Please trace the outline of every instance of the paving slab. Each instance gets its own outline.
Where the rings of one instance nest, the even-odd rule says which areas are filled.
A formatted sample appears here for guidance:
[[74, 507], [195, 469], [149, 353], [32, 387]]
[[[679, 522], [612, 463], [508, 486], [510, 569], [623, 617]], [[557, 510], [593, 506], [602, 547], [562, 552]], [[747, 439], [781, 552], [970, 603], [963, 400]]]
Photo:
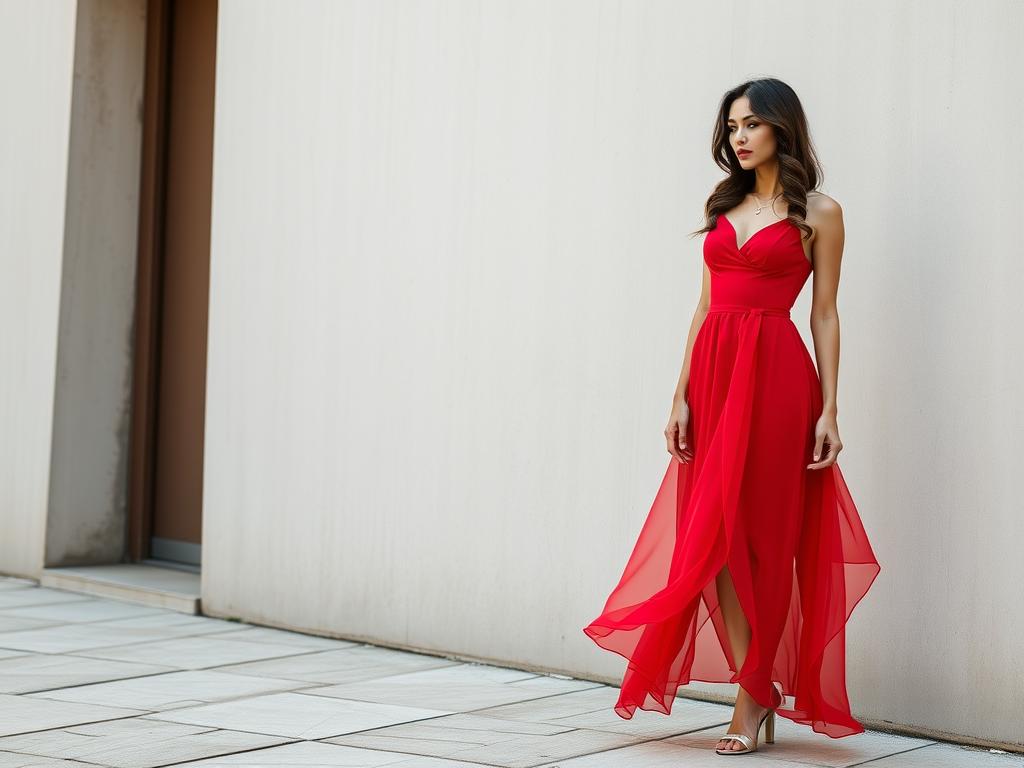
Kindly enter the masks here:
[[332, 650], [356, 647], [362, 644], [351, 641], [341, 640], [268, 627], [244, 626], [230, 636], [232, 640], [293, 645], [308, 649], [323, 650]]
[[446, 717], [366, 731], [356, 734], [327, 739], [331, 743], [427, 756], [448, 758], [508, 768], [524, 768], [592, 752], [599, 752], [643, 741], [647, 737], [602, 731], [592, 731], [557, 725], [508, 720], [469, 714], [457, 714]]
[[160, 711], [199, 706], [220, 701], [308, 687], [315, 684], [270, 678], [227, 674], [211, 670], [180, 671], [97, 684], [71, 687], [33, 695], [40, 698]]
[[67, 603], [62, 602], [3, 608], [0, 612], [0, 618], [6, 617], [35, 619], [52, 622], [73, 623], [90, 622], [126, 618], [167, 612], [162, 609], [130, 603], [98, 598], [87, 598]]
[[62, 622], [27, 618], [9, 615], [5, 613], [0, 613], [0, 633], [3, 633], [38, 628], [57, 625]]
[[[161, 640], [164, 636], [159, 629], [132, 629], [99, 623], [69, 623], [53, 625], [41, 628], [0, 633], [0, 648], [51, 654], [90, 652], [107, 647], [122, 646], [127, 643], [136, 643]], [[133, 661], [133, 658], [115, 659]], [[154, 664], [154, 660], [141, 659]]]
[[414, 768], [486, 768], [482, 764], [423, 757], [411, 757], [407, 754], [388, 753], [341, 746], [320, 742], [305, 741], [267, 749], [196, 762], [188, 764], [188, 768], [196, 767], [209, 768], [216, 766], [237, 768], [242, 765], [251, 768], [267, 768], [276, 767], [299, 768], [306, 766], [313, 768]]
[[605, 731], [656, 739], [712, 727], [727, 726], [731, 719], [731, 708], [717, 704], [690, 699], [681, 699], [675, 703], [671, 716], [639, 710], [632, 719], [626, 720], [615, 714], [613, 707], [619, 692], [617, 688], [601, 685], [594, 688], [513, 704], [475, 710], [474, 714], [508, 720], [553, 724], [596, 731]]
[[220, 633], [239, 633], [252, 626], [243, 623], [187, 614], [175, 611], [161, 611], [156, 613], [130, 618], [107, 620], [97, 623], [101, 625], [131, 629], [159, 629], [164, 640], [174, 637], [191, 636]]
[[151, 768], [275, 745], [288, 740], [258, 734], [212, 729], [137, 718], [97, 723], [12, 737], [0, 738], [0, 749], [37, 756], [81, 761], [78, 765], [85, 763], [113, 768]]
[[765, 752], [730, 756], [717, 755], [712, 749], [699, 749], [671, 743], [662, 740], [644, 743], [613, 750], [594, 752], [573, 758], [535, 764], [536, 768], [630, 768], [634, 766], [645, 768], [721, 768], [734, 763], [723, 763], [723, 760], [738, 759], [742, 761], [742, 768], [808, 768], [808, 764], [767, 757]]
[[0, 736], [5, 736], [53, 729], [68, 726], [145, 714], [145, 710], [111, 707], [35, 699], [25, 696], [0, 694]]
[[23, 754], [0, 751], [0, 768], [83, 768], [84, 764], [80, 762], [46, 758]]
[[[79, 655], [125, 661], [162, 664], [180, 669], [201, 669], [236, 663], [310, 653], [308, 649], [293, 645], [236, 641], [229, 638], [230, 633], [217, 633], [198, 636], [182, 637], [128, 645], [106, 647], [80, 651]], [[121, 630], [125, 632], [145, 632], [159, 637], [159, 629], [145, 630]], [[5, 643], [0, 635], [0, 647]]]
[[460, 712], [535, 699], [587, 688], [600, 687], [598, 683], [559, 679], [534, 673], [480, 664], [465, 663], [454, 666], [418, 671], [315, 689], [310, 694], [381, 703], [400, 703], [404, 705], [456, 712]]
[[[171, 671], [172, 668], [155, 665], [82, 658], [68, 655], [28, 654], [0, 660], [0, 693], [30, 693], [137, 677]], [[105, 704], [114, 702], [99, 701], [95, 703]]]
[[[884, 756], [936, 743], [932, 740], [901, 736], [874, 731], [870, 731], [837, 739], [815, 732], [808, 726], [801, 725], [777, 715], [775, 729], [775, 743], [762, 745], [765, 755], [792, 762], [834, 768], [845, 768]], [[713, 751], [714, 746], [727, 729], [723, 728], [711, 728], [666, 739], [669, 743]], [[729, 713], [731, 721], [731, 708], [723, 707]]]
[[87, 596], [65, 591], [41, 587], [32, 587], [27, 589], [12, 589], [0, 591], [0, 611], [35, 605], [42, 605], [56, 603], [65, 603], [85, 601], [93, 599]]
[[1007, 752], [963, 745], [937, 742], [930, 745], [880, 758], [863, 764], [864, 768], [1024, 768], [1024, 754]]
[[149, 715], [154, 719], [297, 738], [310, 740], [319, 739], [390, 725], [445, 715], [449, 712], [395, 705], [359, 702], [307, 695], [303, 693], [279, 693]]
[[423, 654], [419, 654], [374, 646], [360, 645], [355, 647], [259, 662], [225, 666], [218, 668], [223, 672], [267, 676], [327, 684], [336, 684], [380, 678], [410, 671], [458, 666], [463, 662]]

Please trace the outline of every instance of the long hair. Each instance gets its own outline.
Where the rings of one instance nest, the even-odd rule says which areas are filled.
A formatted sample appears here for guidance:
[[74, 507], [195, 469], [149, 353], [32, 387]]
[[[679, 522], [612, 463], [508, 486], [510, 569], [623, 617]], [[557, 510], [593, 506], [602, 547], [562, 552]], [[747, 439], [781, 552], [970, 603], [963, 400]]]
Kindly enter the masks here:
[[752, 112], [759, 120], [772, 126], [776, 142], [782, 196], [788, 204], [788, 219], [808, 236], [814, 231], [806, 222], [808, 192], [817, 188], [824, 174], [813, 147], [804, 111], [796, 92], [783, 81], [773, 78], [760, 78], [743, 82], [725, 93], [720, 103], [712, 143], [712, 155], [716, 164], [729, 174], [717, 184], [705, 204], [705, 226], [691, 234], [695, 235], [714, 230], [719, 215], [739, 205], [754, 188], [756, 171], [742, 168], [730, 144], [728, 125], [729, 111], [734, 100], [744, 95], [748, 98]]

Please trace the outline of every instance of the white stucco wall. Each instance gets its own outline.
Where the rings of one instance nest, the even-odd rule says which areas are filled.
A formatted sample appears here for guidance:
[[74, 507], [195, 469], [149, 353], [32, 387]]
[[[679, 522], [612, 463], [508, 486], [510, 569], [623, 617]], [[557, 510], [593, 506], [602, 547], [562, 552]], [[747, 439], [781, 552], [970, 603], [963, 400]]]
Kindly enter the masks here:
[[20, 0], [0, 0], [0, 104], [4, 104], [0, 132], [0, 284], [0, 442], [0, 572], [35, 577], [42, 566], [49, 478], [65, 204], [76, 7], [74, 0], [53, 0], [43, 3]]
[[[700, 240], [687, 238], [719, 173], [709, 158], [710, 131], [719, 94], [749, 76], [775, 75], [791, 83], [802, 97], [827, 174], [824, 189], [844, 205], [847, 234], [840, 302], [842, 321], [839, 421], [845, 447], [840, 461], [884, 570], [854, 614], [848, 639], [849, 688], [856, 716], [937, 733], [1019, 743], [1024, 613], [1018, 610], [1024, 516], [1010, 478], [1016, 475], [1013, 437], [1021, 432], [1020, 295], [1020, 227], [1012, 212], [1023, 171], [1016, 139], [1024, 105], [1017, 97], [1024, 4], [1013, 2], [711, 4], [591, 2], [305, 2], [220, 0], [204, 515], [203, 605], [210, 613], [619, 682], [624, 664], [582, 635], [618, 577], [668, 461], [661, 436], [700, 282]], [[807, 342], [808, 288], [793, 313]]]

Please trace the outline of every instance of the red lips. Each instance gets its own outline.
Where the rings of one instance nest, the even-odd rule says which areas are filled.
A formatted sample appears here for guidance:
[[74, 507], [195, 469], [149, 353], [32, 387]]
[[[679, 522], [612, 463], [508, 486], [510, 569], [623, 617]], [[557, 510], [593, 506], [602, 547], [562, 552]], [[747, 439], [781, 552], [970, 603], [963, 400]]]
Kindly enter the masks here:
[[737, 150], [737, 155], [741, 157], [751, 154], [751, 150]]

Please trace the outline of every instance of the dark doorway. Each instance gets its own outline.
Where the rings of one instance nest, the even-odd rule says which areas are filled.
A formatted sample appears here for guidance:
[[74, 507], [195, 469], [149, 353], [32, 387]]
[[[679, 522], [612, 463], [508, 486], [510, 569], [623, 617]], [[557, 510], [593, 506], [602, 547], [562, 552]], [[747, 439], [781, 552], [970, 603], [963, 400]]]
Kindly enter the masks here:
[[204, 432], [217, 9], [215, 0], [149, 0], [147, 14], [146, 92], [144, 99], [143, 153], [132, 437], [130, 556], [135, 561], [157, 560], [195, 569], [201, 562]]

